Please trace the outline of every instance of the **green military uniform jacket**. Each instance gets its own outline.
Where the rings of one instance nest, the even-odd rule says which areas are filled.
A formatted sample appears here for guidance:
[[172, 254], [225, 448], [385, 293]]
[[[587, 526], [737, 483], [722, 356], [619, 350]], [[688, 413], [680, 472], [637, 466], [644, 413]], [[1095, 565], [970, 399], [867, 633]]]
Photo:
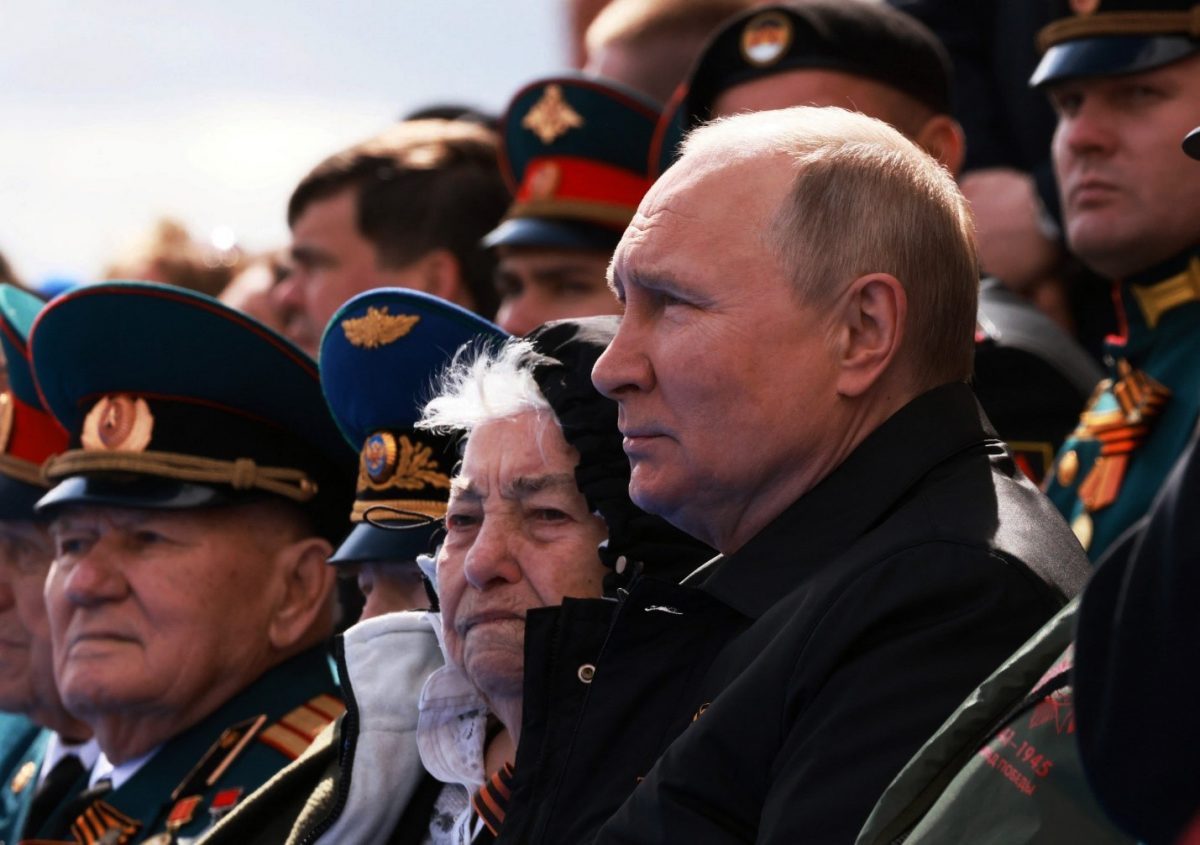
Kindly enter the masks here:
[[1075, 742], [1073, 691], [1068, 682], [1073, 659], [1072, 633], [1080, 600], [1073, 600], [972, 693], [894, 779], [876, 805], [856, 841], [857, 845], [959, 845], [1087, 842], [1091, 845], [1131, 842], [1108, 822], [1086, 782]]
[[38, 834], [43, 837], [65, 822], [64, 809], [70, 809], [70, 843], [114, 845], [143, 842], [158, 845], [197, 837], [239, 802], [308, 749], [312, 742], [344, 709], [328, 655], [322, 647], [298, 655], [273, 668], [197, 724], [169, 740], [125, 783], [90, 802], [77, 815], [69, 800]]
[[1122, 281], [1117, 291], [1126, 329], [1123, 337], [1110, 338], [1106, 350], [1110, 360], [1110, 376], [1098, 386], [1073, 433], [1063, 442], [1046, 490], [1095, 561], [1131, 524], [1144, 515], [1194, 430], [1200, 410], [1200, 248], [1196, 248], [1149, 272]]
[[36, 791], [36, 780], [51, 732], [16, 714], [0, 713], [0, 778], [4, 778], [0, 785], [0, 845], [12, 845], [17, 842], [29, 810], [33, 795]]

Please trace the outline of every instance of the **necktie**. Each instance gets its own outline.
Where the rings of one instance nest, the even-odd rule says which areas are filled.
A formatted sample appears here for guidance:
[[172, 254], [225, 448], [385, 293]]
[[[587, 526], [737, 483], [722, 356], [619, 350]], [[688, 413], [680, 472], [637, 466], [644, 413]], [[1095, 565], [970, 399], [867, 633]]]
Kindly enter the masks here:
[[53, 811], [40, 838], [54, 840], [71, 840], [71, 826], [81, 814], [96, 801], [112, 790], [112, 782], [108, 779], [102, 779], [92, 787], [84, 790], [64, 801], [57, 811]]
[[55, 808], [60, 805], [85, 774], [85, 769], [79, 757], [73, 754], [66, 754], [54, 765], [34, 794], [24, 828], [24, 838], [32, 838], [46, 821]]

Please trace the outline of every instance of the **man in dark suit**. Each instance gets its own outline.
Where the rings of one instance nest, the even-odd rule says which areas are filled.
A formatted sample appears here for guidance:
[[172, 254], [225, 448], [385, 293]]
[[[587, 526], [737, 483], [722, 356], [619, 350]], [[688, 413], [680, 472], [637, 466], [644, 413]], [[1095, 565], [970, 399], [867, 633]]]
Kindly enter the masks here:
[[[614, 255], [611, 280], [626, 308], [620, 329], [592, 374], [598, 387], [618, 402], [633, 500], [723, 553], [680, 586], [642, 580], [630, 588], [598, 643], [576, 636], [571, 622], [605, 608], [571, 601], [527, 616], [526, 718], [515, 766], [517, 783], [501, 840], [531, 842], [845, 842], [856, 832], [879, 791], [972, 686], [1081, 587], [1088, 565], [1066, 525], [1025, 477], [987, 424], [970, 389], [978, 276], [966, 204], [946, 171], [887, 124], [843, 110], [799, 108], [740, 115], [693, 132], [678, 162], [649, 191]], [[586, 662], [587, 693], [573, 714], [542, 690], [569, 683], [568, 669]]]

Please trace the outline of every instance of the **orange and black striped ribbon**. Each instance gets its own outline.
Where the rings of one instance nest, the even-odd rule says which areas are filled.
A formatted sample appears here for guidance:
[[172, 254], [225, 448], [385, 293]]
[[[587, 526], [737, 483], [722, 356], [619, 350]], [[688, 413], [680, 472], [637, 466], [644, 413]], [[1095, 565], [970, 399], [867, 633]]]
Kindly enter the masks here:
[[[471, 800], [472, 809], [493, 837], [498, 836], [505, 817], [507, 804], [510, 798], [514, 774], [513, 765], [506, 763], [503, 767], [493, 774], [489, 780], [485, 782]], [[476, 842], [487, 841], [477, 838]]]
[[102, 841], [105, 845], [122, 845], [131, 841], [141, 828], [141, 823], [125, 814], [103, 800], [97, 800], [82, 813], [71, 826], [71, 832], [77, 842], [83, 845], [93, 845]]

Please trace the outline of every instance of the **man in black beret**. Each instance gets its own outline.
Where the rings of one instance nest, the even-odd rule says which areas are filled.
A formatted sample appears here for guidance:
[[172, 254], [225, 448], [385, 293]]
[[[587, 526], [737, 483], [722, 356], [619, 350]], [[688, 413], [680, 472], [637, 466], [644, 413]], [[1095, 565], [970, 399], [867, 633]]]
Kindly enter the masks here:
[[[951, 115], [949, 58], [933, 33], [913, 18], [884, 4], [852, 0], [794, 0], [749, 12], [733, 19], [714, 36], [694, 69], [689, 84], [667, 110], [659, 132], [659, 156], [665, 167], [681, 132], [710, 119], [731, 114], [801, 105], [836, 106], [851, 109], [890, 123], [957, 175], [966, 155], [961, 127]], [[972, 385], [991, 421], [1027, 474], [1037, 483], [1044, 477], [1055, 450], [1074, 426], [1078, 413], [1102, 374], [1086, 352], [1045, 315], [992, 278], [984, 278], [981, 289]]]

